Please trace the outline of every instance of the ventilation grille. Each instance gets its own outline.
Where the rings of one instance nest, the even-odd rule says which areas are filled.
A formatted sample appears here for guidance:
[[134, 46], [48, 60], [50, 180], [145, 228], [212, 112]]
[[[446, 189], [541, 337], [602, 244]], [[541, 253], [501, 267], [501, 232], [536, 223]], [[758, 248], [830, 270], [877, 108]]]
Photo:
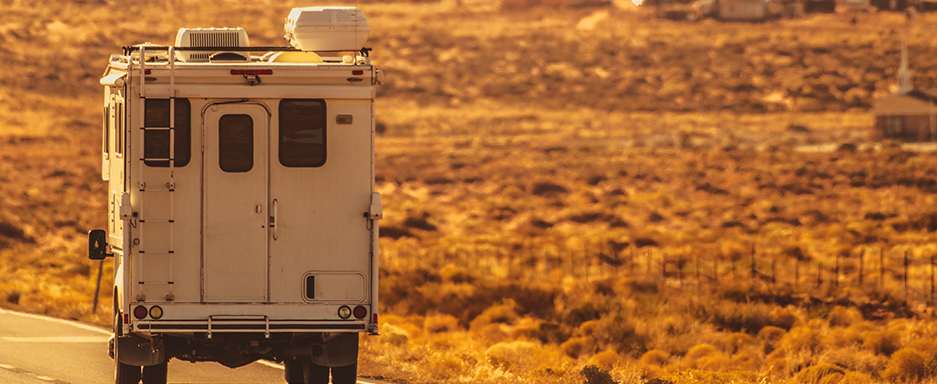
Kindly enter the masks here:
[[[232, 48], [239, 47], [249, 47], [249, 40], [244, 28], [183, 28], [178, 31], [176, 38], [176, 47]], [[181, 61], [207, 62], [214, 51], [187, 51], [177, 51], [177, 56]]]
[[193, 31], [189, 35], [189, 46], [194, 47], [240, 47], [239, 34], [237, 31]]

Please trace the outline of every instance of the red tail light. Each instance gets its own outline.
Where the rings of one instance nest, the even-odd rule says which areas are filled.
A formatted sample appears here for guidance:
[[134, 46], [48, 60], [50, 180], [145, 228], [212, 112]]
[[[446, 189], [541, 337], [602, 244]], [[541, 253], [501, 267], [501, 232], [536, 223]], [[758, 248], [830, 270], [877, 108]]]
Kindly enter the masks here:
[[364, 307], [360, 305], [355, 307], [353, 312], [354, 316], [358, 319], [362, 319], [366, 317], [367, 315], [367, 309]]
[[140, 305], [136, 307], [135, 307], [133, 311], [134, 317], [138, 319], [142, 319], [146, 317], [148, 313], [147, 309], [144, 306]]

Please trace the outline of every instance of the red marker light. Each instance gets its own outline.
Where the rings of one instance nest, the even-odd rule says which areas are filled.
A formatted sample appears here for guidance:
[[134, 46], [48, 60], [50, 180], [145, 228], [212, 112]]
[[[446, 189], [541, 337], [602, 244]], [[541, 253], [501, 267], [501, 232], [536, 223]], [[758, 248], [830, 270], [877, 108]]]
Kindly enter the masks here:
[[146, 75], [150, 75], [152, 71], [150, 69], [146, 69], [145, 72]]
[[359, 305], [355, 307], [353, 311], [353, 315], [358, 319], [362, 319], [366, 317], [367, 313], [367, 309], [364, 307]]
[[375, 312], [372, 316], [372, 323], [378, 324], [378, 314], [376, 313]]
[[134, 317], [138, 319], [142, 319], [146, 317], [148, 313], [147, 309], [143, 306], [142, 305], [135, 307], [133, 311]]
[[233, 69], [230, 71], [231, 75], [272, 75], [273, 73], [272, 69], [257, 69], [255, 70]]
[[353, 75], [363, 75], [364, 73], [364, 71], [362, 70], [353, 70]]

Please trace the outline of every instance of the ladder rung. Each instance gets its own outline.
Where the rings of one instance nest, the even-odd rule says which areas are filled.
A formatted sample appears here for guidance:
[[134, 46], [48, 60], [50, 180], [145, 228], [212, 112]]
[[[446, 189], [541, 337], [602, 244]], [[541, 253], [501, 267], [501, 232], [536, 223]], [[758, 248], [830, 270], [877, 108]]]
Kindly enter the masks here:
[[149, 220], [139, 219], [141, 220], [137, 220], [141, 223], [174, 223], [174, 219], [159, 219], [155, 220], [151, 219]]
[[141, 130], [146, 131], [148, 130], [153, 131], [163, 131], [176, 129], [173, 127], [140, 127]]
[[142, 285], [145, 284], [165, 284], [172, 285], [175, 283], [172, 281], [138, 281], [138, 284]]
[[174, 251], [147, 251], [141, 250], [137, 252], [141, 254], [174, 254]]
[[141, 192], [174, 192], [174, 188], [152, 188], [150, 189], [142, 188], [138, 190]]
[[175, 160], [172, 158], [141, 158], [138, 160], [145, 161], [168, 161]]

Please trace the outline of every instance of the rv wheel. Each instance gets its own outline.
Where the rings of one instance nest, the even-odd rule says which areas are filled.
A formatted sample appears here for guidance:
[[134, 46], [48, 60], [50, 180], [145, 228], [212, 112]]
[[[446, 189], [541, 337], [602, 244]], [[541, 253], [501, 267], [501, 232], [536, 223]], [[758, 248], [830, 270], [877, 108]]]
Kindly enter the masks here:
[[304, 365], [304, 372], [305, 384], [329, 384], [329, 367], [321, 366], [311, 362]]
[[136, 366], [128, 365], [121, 363], [119, 359], [120, 353], [120, 349], [118, 348], [118, 344], [115, 339], [115, 352], [114, 356], [115, 364], [115, 384], [136, 384], [140, 382], [141, 378], [141, 366]]
[[284, 361], [285, 374], [285, 378], [288, 384], [304, 384], [304, 366], [307, 362], [300, 358], [289, 358]]
[[356, 378], [357, 364], [352, 364], [352, 365], [340, 367], [331, 367], [332, 375], [332, 384], [356, 384]]
[[150, 366], [144, 366], [142, 370], [142, 378], [143, 384], [167, 384], [168, 360], [166, 361], [158, 365]]

